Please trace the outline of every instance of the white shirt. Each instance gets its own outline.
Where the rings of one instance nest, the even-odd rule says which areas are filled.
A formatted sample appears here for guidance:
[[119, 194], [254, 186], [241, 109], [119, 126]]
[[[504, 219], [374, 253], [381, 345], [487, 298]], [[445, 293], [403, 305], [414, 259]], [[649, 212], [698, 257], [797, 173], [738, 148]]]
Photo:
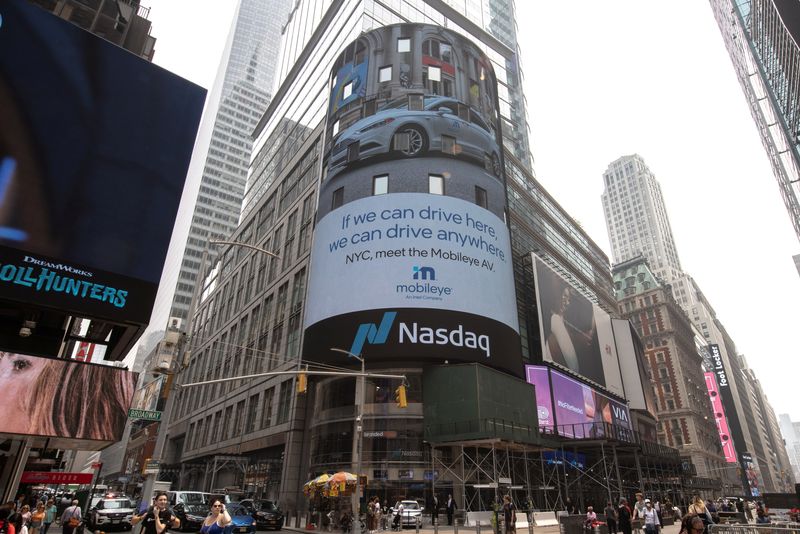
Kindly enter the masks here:
[[641, 513], [645, 521], [645, 526], [650, 525], [656, 526], [660, 526], [660, 524], [657, 513], [654, 508], [646, 509]]

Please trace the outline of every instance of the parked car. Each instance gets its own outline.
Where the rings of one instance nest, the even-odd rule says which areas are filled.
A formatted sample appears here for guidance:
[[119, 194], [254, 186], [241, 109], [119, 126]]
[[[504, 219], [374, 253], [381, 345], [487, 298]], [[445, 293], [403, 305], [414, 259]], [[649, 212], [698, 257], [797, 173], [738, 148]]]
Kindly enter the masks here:
[[91, 508], [88, 517], [88, 522], [90, 530], [110, 530], [116, 527], [125, 530], [131, 529], [131, 523], [134, 512], [133, 504], [129, 498], [125, 497], [111, 497], [107, 496], [98, 500], [95, 507]]
[[190, 504], [181, 502], [174, 505], [172, 508], [174, 514], [180, 521], [180, 530], [191, 532], [198, 532], [202, 526], [202, 524], [208, 514], [209, 510], [208, 504]]
[[256, 521], [252, 515], [251, 509], [238, 502], [226, 504], [226, 508], [232, 520], [230, 524], [226, 526], [224, 534], [256, 534]]
[[275, 502], [268, 500], [262, 500], [247, 499], [240, 501], [241, 505], [246, 507], [251, 510], [252, 515], [256, 521], [256, 525], [258, 529], [269, 529], [280, 530], [283, 526], [285, 520], [284, 515]]
[[421, 524], [422, 516], [422, 508], [417, 500], [402, 500], [390, 509], [390, 520], [394, 521], [395, 511], [401, 502], [403, 506], [402, 521], [402, 526], [415, 526], [419, 521]]
[[495, 132], [481, 116], [479, 112], [452, 98], [437, 96], [425, 96], [423, 103], [423, 110], [408, 110], [408, 97], [403, 97], [388, 103], [372, 115], [357, 121], [339, 134], [330, 154], [328, 175], [332, 176], [346, 167], [349, 163], [348, 159], [351, 145], [358, 143], [358, 158], [363, 159], [394, 151], [394, 136], [398, 133], [406, 133], [410, 136], [408, 146], [397, 151], [406, 157], [420, 156], [429, 151], [443, 151], [442, 134], [456, 139], [455, 155], [466, 157], [484, 165], [488, 159], [491, 163], [491, 172], [499, 178], [502, 172]]

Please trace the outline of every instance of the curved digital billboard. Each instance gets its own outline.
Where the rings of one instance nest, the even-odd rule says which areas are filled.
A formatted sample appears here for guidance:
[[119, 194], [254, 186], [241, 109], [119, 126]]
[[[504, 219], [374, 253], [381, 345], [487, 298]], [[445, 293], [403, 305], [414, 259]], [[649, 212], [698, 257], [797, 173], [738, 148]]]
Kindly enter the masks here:
[[476, 361], [522, 376], [522, 366], [509, 230], [505, 221], [506, 203], [496, 83], [490, 61], [477, 47], [462, 36], [441, 27], [418, 24], [398, 24], [368, 32], [346, 48], [332, 68], [324, 160], [310, 272], [305, 321], [304, 359], [341, 363], [342, 355], [329, 351], [332, 346], [365, 355], [371, 365]]

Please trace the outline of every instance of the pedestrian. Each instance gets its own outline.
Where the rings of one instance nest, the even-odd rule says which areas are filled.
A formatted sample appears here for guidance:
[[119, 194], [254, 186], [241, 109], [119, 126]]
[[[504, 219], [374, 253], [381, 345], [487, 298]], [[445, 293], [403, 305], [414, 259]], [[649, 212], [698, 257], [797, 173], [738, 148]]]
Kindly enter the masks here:
[[594, 511], [593, 506], [588, 506], [586, 516], [584, 520], [584, 529], [588, 531], [593, 531], [595, 523], [597, 522], [597, 515]]
[[432, 507], [431, 514], [432, 524], [434, 525], [438, 524], [438, 509], [439, 507], [438, 498], [434, 493], [432, 500]]
[[61, 516], [61, 521], [63, 534], [73, 534], [78, 526], [80, 525], [82, 518], [82, 513], [77, 499], [71, 500], [71, 505], [65, 509]]
[[711, 515], [706, 506], [704, 502], [700, 497], [696, 495], [693, 499], [692, 503], [687, 510], [690, 515], [698, 515], [703, 522], [708, 532], [708, 526], [714, 523], [712, 519]]
[[451, 494], [448, 494], [448, 500], [446, 506], [446, 510], [448, 525], [453, 525], [453, 520], [455, 512], [457, 507], [454, 499]]
[[699, 516], [691, 514], [688, 514], [682, 518], [681, 527], [679, 534], [701, 534], [705, 531], [705, 526], [703, 522]]
[[370, 534], [374, 534], [377, 529], [377, 518], [375, 504], [377, 497], [373, 497], [368, 501], [367, 506], [367, 529]]
[[29, 505], [25, 504], [21, 506], [20, 517], [21, 515], [20, 531], [19, 529], [20, 534], [28, 534], [29, 530], [32, 520], [32, 514]]
[[373, 500], [373, 505], [375, 516], [375, 529], [376, 531], [380, 530], [382, 513], [381, 510], [380, 500], [378, 496], [375, 496]]
[[30, 534], [39, 534], [41, 528], [42, 528], [46, 514], [45, 507], [44, 503], [38, 502], [36, 506], [36, 510], [32, 512], [31, 517], [31, 524], [29, 530]]
[[[131, 522], [133, 526], [143, 521], [142, 534], [162, 534], [170, 528], [180, 528], [180, 521], [174, 514], [171, 509], [167, 508], [168, 498], [166, 492], [157, 492], [155, 498], [155, 506], [148, 509], [146, 513], [139, 515], [134, 515]], [[213, 502], [220, 502], [218, 499]]]
[[604, 511], [605, 516], [609, 534], [617, 534], [617, 516], [618, 518], [617, 510], [613, 506], [611, 501], [608, 501], [606, 507]]
[[8, 519], [12, 513], [12, 509], [4, 505], [0, 510], [0, 531], [4, 532], [7, 534], [16, 534], [16, 530], [14, 524]]
[[508, 494], [503, 497], [503, 506], [502, 508], [506, 534], [516, 533], [516, 508]]
[[575, 505], [572, 501], [570, 497], [566, 498], [565, 506], [566, 510], [569, 515], [573, 515], [577, 513], [577, 508]]
[[657, 534], [661, 526], [660, 520], [656, 511], [653, 507], [652, 503], [650, 499], [645, 499], [645, 508], [642, 514], [644, 522], [644, 529], [646, 534]]
[[638, 533], [641, 532], [643, 524], [643, 513], [646, 506], [645, 505], [644, 498], [642, 493], [636, 493], [635, 496], [636, 501], [633, 506], [632, 513], [632, 525], [633, 531]]
[[617, 510], [617, 518], [619, 530], [624, 534], [632, 534], [632, 518], [630, 509], [625, 498], [621, 498], [619, 502], [619, 506]]
[[212, 499], [210, 507], [210, 512], [204, 520], [200, 530], [200, 534], [223, 534], [228, 524], [231, 524], [231, 518], [223, 502], [218, 499]]
[[47, 534], [48, 530], [50, 526], [55, 520], [57, 516], [57, 508], [53, 499], [49, 499], [45, 506], [45, 517], [43, 525], [42, 534]]

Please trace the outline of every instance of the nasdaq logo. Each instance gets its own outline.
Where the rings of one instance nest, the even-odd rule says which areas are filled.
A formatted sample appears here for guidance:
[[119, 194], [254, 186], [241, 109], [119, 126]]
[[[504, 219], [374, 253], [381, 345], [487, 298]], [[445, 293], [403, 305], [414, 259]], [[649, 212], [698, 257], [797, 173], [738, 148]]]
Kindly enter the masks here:
[[372, 323], [364, 323], [359, 326], [352, 345], [349, 352], [354, 355], [360, 355], [363, 349], [365, 343], [374, 344], [384, 344], [388, 337], [391, 328], [397, 314], [397, 312], [385, 312], [379, 326]]

